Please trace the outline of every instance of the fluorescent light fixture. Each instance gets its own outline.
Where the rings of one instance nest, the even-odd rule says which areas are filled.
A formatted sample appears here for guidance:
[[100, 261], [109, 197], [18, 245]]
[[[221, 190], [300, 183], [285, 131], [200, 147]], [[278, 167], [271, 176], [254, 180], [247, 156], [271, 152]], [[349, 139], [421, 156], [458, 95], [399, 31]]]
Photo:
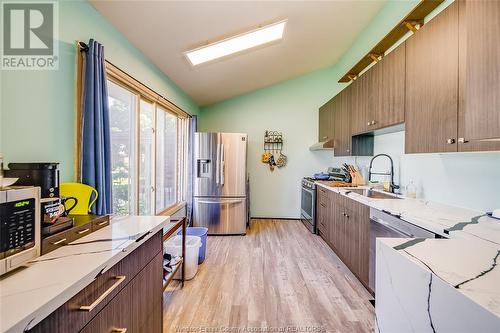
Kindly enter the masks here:
[[187, 52], [185, 54], [189, 61], [194, 66], [246, 50], [278, 40], [282, 39], [284, 30], [287, 20], [283, 20], [263, 27], [228, 38]]

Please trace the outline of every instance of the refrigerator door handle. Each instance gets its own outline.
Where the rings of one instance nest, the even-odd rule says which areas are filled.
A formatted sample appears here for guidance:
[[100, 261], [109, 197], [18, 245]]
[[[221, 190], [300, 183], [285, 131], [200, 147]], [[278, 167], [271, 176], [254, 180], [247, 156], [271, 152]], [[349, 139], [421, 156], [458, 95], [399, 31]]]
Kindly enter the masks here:
[[221, 144], [217, 143], [216, 150], [216, 185], [219, 185], [220, 171], [220, 145]]
[[221, 172], [220, 179], [220, 185], [224, 187], [225, 175], [224, 171], [225, 167], [225, 163], [224, 148], [224, 144], [221, 144], [220, 153], [220, 174]]
[[220, 201], [207, 201], [201, 200], [197, 201], [198, 203], [203, 204], [219, 204], [217, 205], [227, 204], [240, 203], [244, 201], [241, 198], [240, 200], [236, 200]]

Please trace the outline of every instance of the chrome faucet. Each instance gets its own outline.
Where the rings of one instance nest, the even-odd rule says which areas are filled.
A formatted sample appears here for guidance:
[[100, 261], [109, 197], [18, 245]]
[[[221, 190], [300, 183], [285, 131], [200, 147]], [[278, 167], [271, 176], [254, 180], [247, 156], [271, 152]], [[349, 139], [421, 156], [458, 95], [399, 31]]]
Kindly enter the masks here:
[[[378, 154], [373, 157], [370, 162], [369, 169], [368, 181], [371, 182], [371, 176], [374, 175], [387, 175], [391, 177], [389, 189], [390, 188], [390, 193], [394, 193], [394, 190], [400, 188], [398, 185], [394, 184], [394, 172], [393, 161], [391, 157], [389, 155], [385, 154]], [[390, 169], [390, 173], [376, 173], [372, 172], [372, 167], [373, 161], [378, 157], [380, 157], [383, 156], [387, 157], [390, 161], [391, 168]]]

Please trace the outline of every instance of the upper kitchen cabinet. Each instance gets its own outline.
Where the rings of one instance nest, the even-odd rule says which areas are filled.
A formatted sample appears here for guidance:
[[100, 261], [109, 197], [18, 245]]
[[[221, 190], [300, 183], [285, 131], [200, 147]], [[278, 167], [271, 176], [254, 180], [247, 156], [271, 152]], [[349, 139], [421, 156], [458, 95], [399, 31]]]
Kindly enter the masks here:
[[327, 103], [320, 107], [319, 112], [319, 130], [318, 141], [321, 142], [327, 141], [333, 139], [332, 120], [332, 112], [330, 104], [331, 104], [331, 101], [327, 102]]
[[423, 26], [418, 32], [406, 41], [406, 84], [405, 123], [406, 130], [405, 149], [406, 153], [425, 153], [457, 151], [458, 67], [458, 3], [454, 2], [428, 23]]
[[368, 131], [367, 118], [368, 107], [369, 103], [368, 98], [368, 81], [364, 75], [359, 78], [351, 83], [352, 84], [348, 87], [351, 91], [352, 98], [350, 98], [351, 131], [354, 136], [361, 133], [365, 133]]
[[500, 150], [500, 44], [498, 39], [500, 35], [500, 1], [459, 1], [459, 8], [459, 93], [458, 124], [458, 151], [473, 151]]
[[357, 97], [352, 102], [351, 129], [353, 134], [357, 134], [369, 132], [379, 129], [402, 123], [404, 122], [405, 66], [405, 45], [403, 44], [391, 52], [351, 84], [352, 95]]
[[351, 91], [349, 86], [332, 99], [333, 122], [334, 144], [334, 156], [351, 156], [351, 137], [349, 101], [351, 100]]
[[378, 129], [400, 124], [404, 122], [405, 95], [405, 69], [406, 57], [405, 59], [406, 49], [405, 44], [402, 44], [384, 57], [376, 66], [380, 67], [378, 77], [379, 82], [378, 89], [378, 98], [377, 96], [378, 105], [373, 110], [371, 114], [373, 119], [370, 120], [371, 128]]

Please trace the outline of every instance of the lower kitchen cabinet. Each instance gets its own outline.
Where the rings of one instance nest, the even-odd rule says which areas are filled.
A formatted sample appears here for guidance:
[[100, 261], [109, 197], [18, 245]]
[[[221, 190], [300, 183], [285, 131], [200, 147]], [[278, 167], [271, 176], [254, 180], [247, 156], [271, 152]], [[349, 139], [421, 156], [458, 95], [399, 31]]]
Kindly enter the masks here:
[[328, 203], [329, 199], [328, 194], [329, 196], [330, 191], [320, 187], [317, 188], [316, 205], [317, 209], [316, 214], [318, 231], [320, 235], [324, 238], [328, 239], [328, 235], [330, 231], [331, 227], [329, 225], [329, 217], [330, 213], [329, 208], [330, 208]]
[[87, 324], [81, 332], [84, 333], [107, 332], [126, 332], [131, 330], [132, 326], [132, 309], [131, 305], [132, 301], [132, 289], [130, 285], [123, 289], [118, 296], [117, 296]]
[[137, 332], [162, 333], [163, 293], [163, 269], [162, 230], [153, 236], [104, 273], [97, 276], [94, 281], [35, 326], [29, 332], [71, 333], [75, 332], [94, 333], [125, 332], [130, 333]]
[[348, 255], [346, 259], [350, 268], [361, 281], [363, 284], [368, 285], [369, 269], [369, 238], [370, 222], [369, 207], [347, 197], [345, 200], [346, 224], [346, 232], [351, 236], [347, 238], [351, 241], [346, 245], [349, 250]]
[[335, 252], [349, 269], [353, 272], [364, 285], [368, 287], [369, 271], [369, 207], [332, 191], [319, 187], [318, 192], [317, 212], [320, 235], [325, 241]]
[[141, 328], [148, 327], [147, 332], [156, 333], [161, 333], [162, 329], [161, 325], [162, 307], [162, 269], [163, 255], [159, 253], [114, 299], [87, 324], [81, 332], [85, 333], [104, 332], [146, 332]]

